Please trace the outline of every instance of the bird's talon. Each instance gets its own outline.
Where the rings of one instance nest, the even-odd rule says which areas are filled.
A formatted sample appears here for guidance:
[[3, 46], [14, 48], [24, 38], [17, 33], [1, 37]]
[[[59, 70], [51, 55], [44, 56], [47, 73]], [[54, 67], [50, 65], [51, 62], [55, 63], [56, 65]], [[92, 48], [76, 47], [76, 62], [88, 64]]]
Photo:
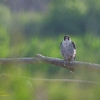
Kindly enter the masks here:
[[64, 66], [67, 66], [65, 64], [65, 60], [64, 62]]

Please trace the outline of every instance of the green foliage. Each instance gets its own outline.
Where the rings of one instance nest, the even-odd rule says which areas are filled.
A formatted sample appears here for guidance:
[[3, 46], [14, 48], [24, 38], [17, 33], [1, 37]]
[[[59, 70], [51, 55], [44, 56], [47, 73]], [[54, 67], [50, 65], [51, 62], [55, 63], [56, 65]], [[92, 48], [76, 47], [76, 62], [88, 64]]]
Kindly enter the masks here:
[[1, 22], [0, 24], [6, 27], [6, 28], [12, 35], [15, 31], [16, 35], [19, 32], [23, 33], [27, 38], [30, 38], [32, 36], [46, 36], [50, 35], [55, 36], [63, 33], [76, 34], [78, 35], [79, 34], [83, 35], [88, 32], [92, 34], [97, 34], [99, 35], [100, 30], [99, 25], [100, 27], [100, 22], [99, 17], [100, 19], [100, 13], [99, 0], [83, 0], [85, 1], [79, 0], [61, 0], [63, 1], [57, 0], [53, 0], [49, 3], [48, 10], [49, 11], [44, 12], [28, 11], [30, 12], [23, 11], [15, 12], [15, 13], [10, 11], [10, 10], [7, 6], [1, 5], [0, 6], [0, 11], [1, 15], [0, 18]]
[[[76, 69], [74, 74], [70, 73], [67, 69], [45, 64], [37, 64], [33, 65], [15, 65], [11, 66], [5, 65], [7, 66], [1, 66], [0, 71], [0, 73], [4, 73], [13, 75], [13, 77], [3, 76], [0, 77], [0, 87], [1, 91], [5, 91], [5, 94], [11, 96], [3, 98], [3, 100], [6, 98], [9, 100], [16, 99], [14, 100], [22, 99], [37, 100], [40, 98], [44, 99], [53, 100], [58, 99], [56, 100], [67, 99], [72, 100], [72, 99], [76, 100], [85, 99], [92, 99], [90, 100], [98, 99], [99, 95], [99, 85], [91, 85], [80, 83], [76, 83], [56, 82], [52, 82], [38, 81], [34, 81], [21, 78], [18, 78], [18, 76], [23, 76], [37, 78], [49, 78], [72, 79], [76, 79], [92, 81], [100, 81], [99, 76], [100, 76], [98, 73], [88, 72], [90, 71]], [[13, 46], [11, 40], [9, 42], [9, 37], [3, 29], [1, 29], [0, 34], [0, 41], [1, 41], [3, 37], [3, 42], [1, 42], [6, 49], [3, 49], [2, 44], [1, 46], [1, 50], [2, 54], [6, 54], [1, 56], [4, 57], [14, 57], [33, 57], [37, 54], [41, 54], [45, 56], [51, 56], [49, 57], [59, 58], [63, 59], [63, 58], [60, 53], [60, 44], [63, 39], [64, 34], [60, 35], [59, 37], [53, 38], [48, 37], [43, 39], [39, 37], [33, 37], [26, 41], [24, 39], [20, 41], [20, 37], [18, 41], [17, 39], [18, 44], [13, 42]], [[76, 44], [77, 50], [76, 60], [79, 61], [84, 61], [92, 63], [96, 63], [100, 64], [99, 59], [100, 59], [99, 52], [100, 54], [99, 39], [100, 37], [89, 35], [91, 34], [87, 34], [84, 36], [71, 36], [72, 42], [73, 40]], [[94, 91], [96, 91], [96, 94], [94, 94]]]
[[9, 37], [7, 33], [7, 32], [4, 27], [0, 27], [0, 57], [2, 58], [3, 57], [7, 57], [9, 54]]
[[0, 5], [0, 26], [4, 26], [4, 28], [7, 27], [5, 28], [9, 28], [9, 26], [11, 22], [11, 14], [9, 8], [3, 5]]
[[[63, 59], [62, 55], [60, 53], [60, 44], [63, 40], [64, 34], [62, 33], [67, 33], [69, 34], [71, 38], [76, 44], [77, 51], [76, 60], [79, 61], [94, 63], [100, 64], [100, 55], [99, 57], [100, 51], [100, 36], [98, 35], [94, 35], [100, 32], [100, 28], [98, 27], [100, 23], [99, 18], [100, 15], [99, 0], [93, 1], [95, 0], [89, 0], [85, 1], [79, 0], [53, 0], [49, 7], [47, 12], [41, 14], [40, 12], [21, 12], [13, 13], [15, 12], [10, 12], [9, 8], [3, 5], [0, 5], [0, 58], [31, 57], [35, 57], [37, 53], [38, 54], [42, 54], [42, 55], [56, 58], [60, 58]], [[86, 99], [93, 100], [97, 100], [99, 99], [100, 87], [99, 85], [94, 85], [79, 83], [56, 82], [34, 81], [26, 79], [20, 78], [17, 77], [19, 76], [23, 76], [37, 78], [45, 78], [52, 79], [50, 78], [57, 79], [55, 78], [62, 79], [76, 79], [92, 81], [100, 81], [99, 77], [100, 77], [99, 73], [89, 72], [90, 71], [76, 69], [74, 74], [70, 73], [66, 68], [62, 68], [57, 66], [45, 64], [27, 64], [25, 65], [4, 65], [0, 66], [0, 74], [3, 73], [10, 74], [14, 77], [2, 76], [0, 76], [0, 91], [5, 91], [6, 96], [7, 95], [11, 95], [8, 97], [1, 97], [0, 95], [0, 99], [5, 100], [42, 100], [40, 99], [47, 100], [59, 100], [64, 99], [73, 100], [82, 100]], [[83, 35], [76, 35], [78, 34], [85, 34]]]
[[55, 32], [57, 34], [65, 33], [76, 34], [85, 34], [87, 31], [91, 33], [98, 34], [99, 34], [100, 30], [100, 28], [97, 26], [100, 26], [100, 22], [99, 18], [100, 14], [99, 2], [100, 2], [99, 0], [95, 1], [96, 0], [82, 0], [84, 1], [80, 0], [64, 0], [60, 1], [56, 0], [52, 0], [52, 2], [50, 6], [50, 9], [45, 21], [44, 28], [45, 26], [44, 31], [45, 29], [46, 33], [50, 33], [51, 35], [51, 32], [54, 36]]
[[[50, 7], [51, 9], [46, 21], [46, 31], [50, 33], [55, 33], [56, 31], [56, 34], [59, 34], [63, 32], [66, 33], [64, 32], [69, 33], [74, 33], [72, 34], [79, 33], [84, 33], [85, 31], [85, 17], [84, 17], [86, 12], [85, 8], [85, 4], [81, 4], [83, 3], [79, 1], [74, 0], [76, 1], [70, 0], [71, 1], [67, 0], [58, 1], [58, 2], [55, 0], [54, 0], [51, 6]], [[82, 5], [83, 6], [78, 6], [78, 5]]]

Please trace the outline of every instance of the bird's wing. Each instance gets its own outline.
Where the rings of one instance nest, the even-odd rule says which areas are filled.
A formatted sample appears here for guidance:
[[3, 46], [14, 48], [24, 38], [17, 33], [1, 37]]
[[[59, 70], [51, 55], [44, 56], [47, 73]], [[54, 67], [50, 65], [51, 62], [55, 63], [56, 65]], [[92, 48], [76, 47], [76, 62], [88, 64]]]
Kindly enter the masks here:
[[74, 42], [72, 40], [72, 43], [75, 50], [76, 48], [76, 46]]
[[73, 46], [74, 50], [74, 61], [76, 57], [76, 46], [74, 42], [72, 41]]

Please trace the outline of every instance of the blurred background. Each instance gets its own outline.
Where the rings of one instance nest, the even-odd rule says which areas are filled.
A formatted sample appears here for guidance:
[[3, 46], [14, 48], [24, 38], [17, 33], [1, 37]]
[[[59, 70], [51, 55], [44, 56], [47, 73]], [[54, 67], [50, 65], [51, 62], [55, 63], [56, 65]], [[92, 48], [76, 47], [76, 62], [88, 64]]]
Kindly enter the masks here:
[[[12, 58], [35, 57], [37, 53], [42, 55], [50, 57], [64, 59], [60, 53], [60, 44], [63, 40], [64, 35], [68, 35], [72, 38], [70, 39], [75, 42], [77, 50], [76, 61], [79, 61], [100, 64], [100, 0], [41, 0], [0, 0], [0, 58]], [[100, 73], [92, 72], [85, 70], [76, 69], [74, 74], [69, 72], [66, 68], [62, 68], [54, 65], [44, 64], [27, 64], [25, 65], [0, 65], [0, 74], [4, 73], [12, 75], [13, 77], [0, 76], [0, 95], [10, 95], [8, 96], [0, 96], [0, 99], [5, 100], [62, 100], [85, 100], [83, 99], [90, 100], [99, 100], [100, 96], [100, 85], [98, 84], [72, 83], [74, 82], [54, 82], [38, 81], [30, 80], [18, 77], [16, 76], [22, 76], [34, 78], [57, 79], [69, 79], [80, 80], [95, 81], [100, 82]], [[6, 91], [2, 93], [2, 91]]]

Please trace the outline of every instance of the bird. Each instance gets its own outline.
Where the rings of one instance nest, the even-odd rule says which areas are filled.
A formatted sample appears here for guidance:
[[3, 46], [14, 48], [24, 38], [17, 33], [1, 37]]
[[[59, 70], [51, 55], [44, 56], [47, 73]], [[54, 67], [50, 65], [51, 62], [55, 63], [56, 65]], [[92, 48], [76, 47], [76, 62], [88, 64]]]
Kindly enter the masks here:
[[[73, 61], [75, 61], [76, 55], [76, 46], [74, 42], [70, 40], [72, 39], [67, 35], [66, 36], [65, 35], [62, 43], [61, 41], [60, 50], [60, 51], [65, 60], [66, 60], [70, 63]], [[75, 69], [74, 68], [70, 68], [70, 72], [74, 72]]]

